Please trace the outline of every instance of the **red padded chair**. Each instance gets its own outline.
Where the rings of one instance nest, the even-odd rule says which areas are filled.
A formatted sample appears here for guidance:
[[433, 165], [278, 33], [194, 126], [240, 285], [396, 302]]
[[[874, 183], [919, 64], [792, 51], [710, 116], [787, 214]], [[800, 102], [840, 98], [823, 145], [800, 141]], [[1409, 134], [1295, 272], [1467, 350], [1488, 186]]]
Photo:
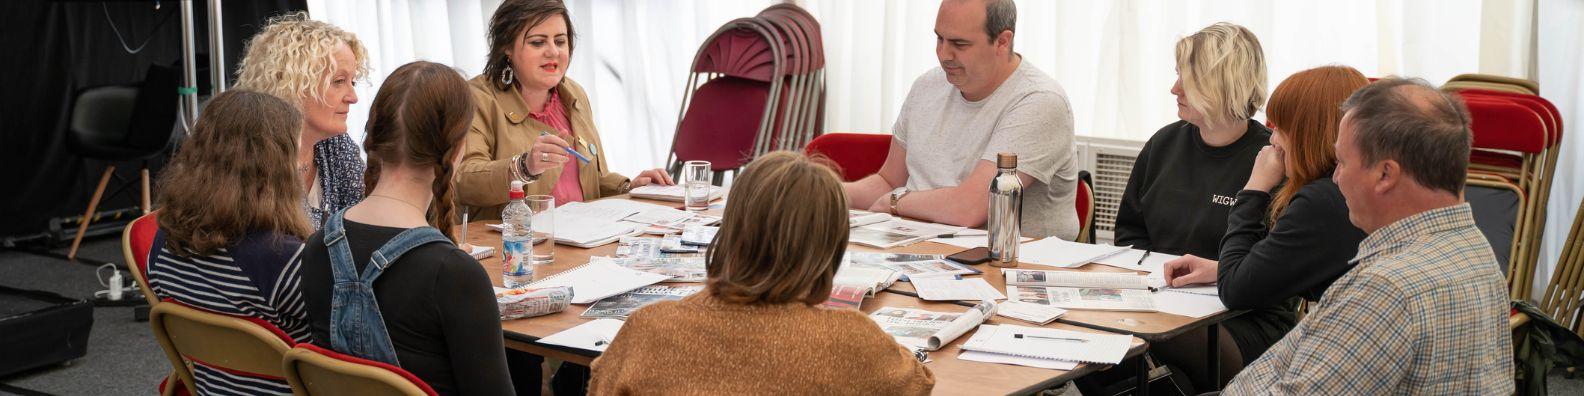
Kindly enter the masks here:
[[156, 339], [164, 350], [180, 383], [192, 394], [198, 394], [194, 380], [193, 367], [199, 365], [239, 376], [281, 381], [286, 380], [280, 364], [285, 354], [296, 343], [283, 330], [260, 318], [227, 315], [204, 310], [169, 299], [164, 299], [153, 307], [150, 314], [150, 323]]
[[152, 248], [152, 244], [158, 228], [157, 211], [142, 216], [127, 225], [123, 233], [123, 248], [124, 258], [129, 266], [129, 271], [137, 283], [143, 295], [151, 306], [159, 301], [149, 286], [147, 278], [148, 261]]
[[1089, 175], [1086, 170], [1080, 176], [1077, 184], [1077, 188], [1075, 200], [1075, 205], [1080, 228], [1079, 233], [1075, 241], [1083, 243], [1093, 243], [1093, 226], [1092, 221], [1095, 212], [1094, 197]]
[[408, 371], [396, 366], [340, 353], [326, 348], [304, 343], [297, 346], [285, 354], [283, 368], [295, 395], [309, 395], [375, 394], [384, 395], [432, 396], [438, 394], [427, 383]]
[[892, 136], [883, 134], [848, 133], [826, 133], [815, 138], [805, 147], [805, 152], [810, 155], [821, 155], [830, 159], [838, 166], [837, 170], [843, 180], [849, 182], [858, 180], [878, 172], [888, 156]]

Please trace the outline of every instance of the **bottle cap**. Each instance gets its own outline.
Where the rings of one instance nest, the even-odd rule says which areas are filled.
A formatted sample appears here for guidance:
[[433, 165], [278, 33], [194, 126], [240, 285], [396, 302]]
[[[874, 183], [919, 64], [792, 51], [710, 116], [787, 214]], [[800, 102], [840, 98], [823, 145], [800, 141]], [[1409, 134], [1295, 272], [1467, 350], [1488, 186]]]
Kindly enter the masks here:
[[509, 198], [512, 200], [523, 199], [527, 196], [524, 191], [524, 183], [519, 180], [513, 180], [510, 185]]
[[997, 164], [998, 168], [1009, 169], [1016, 168], [1017, 162], [1017, 155], [1014, 153], [1004, 153], [997, 153]]

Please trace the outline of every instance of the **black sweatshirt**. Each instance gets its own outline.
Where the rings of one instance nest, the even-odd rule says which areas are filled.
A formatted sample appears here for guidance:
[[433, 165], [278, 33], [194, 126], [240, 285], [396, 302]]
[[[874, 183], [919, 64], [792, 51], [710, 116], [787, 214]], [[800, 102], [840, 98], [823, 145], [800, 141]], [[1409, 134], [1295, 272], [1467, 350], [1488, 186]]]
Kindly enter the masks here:
[[1136, 160], [1119, 207], [1114, 229], [1116, 245], [1176, 255], [1189, 254], [1213, 260], [1219, 259], [1220, 241], [1226, 230], [1227, 217], [1237, 194], [1246, 183], [1254, 161], [1260, 149], [1268, 144], [1270, 134], [1269, 129], [1250, 119], [1245, 135], [1225, 147], [1212, 147], [1205, 144], [1196, 126], [1185, 121], [1172, 123], [1159, 130], [1144, 146]]
[[[391, 264], [374, 283], [374, 294], [401, 367], [427, 382], [440, 394], [510, 395], [514, 393], [507, 367], [497, 304], [489, 277], [481, 264], [452, 244], [430, 243], [413, 249]], [[302, 254], [302, 288], [307, 308], [310, 328], [316, 345], [330, 348], [329, 329], [333, 279], [327, 250], [321, 231], [310, 236]], [[373, 251], [406, 229], [368, 225], [347, 220], [344, 224], [352, 257], [359, 272], [363, 271]]]
[[1317, 302], [1332, 282], [1352, 268], [1349, 263], [1366, 234], [1351, 224], [1344, 199], [1335, 183], [1329, 178], [1319, 178], [1303, 186], [1280, 215], [1273, 230], [1266, 226], [1272, 195], [1263, 191], [1245, 190], [1238, 193], [1236, 203], [1226, 221], [1227, 231], [1221, 242], [1217, 284], [1220, 298], [1229, 309], [1249, 309], [1253, 311], [1224, 322], [1248, 363], [1278, 340], [1296, 325], [1296, 296]]

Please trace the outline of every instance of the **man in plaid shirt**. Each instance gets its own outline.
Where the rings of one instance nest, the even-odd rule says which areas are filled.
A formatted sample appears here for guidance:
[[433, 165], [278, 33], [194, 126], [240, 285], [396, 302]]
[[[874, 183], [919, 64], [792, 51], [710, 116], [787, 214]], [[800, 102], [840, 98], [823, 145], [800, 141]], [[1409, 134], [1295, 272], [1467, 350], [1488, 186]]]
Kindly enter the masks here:
[[1343, 105], [1344, 114], [1336, 147], [1338, 163], [1333, 177], [1345, 197], [1351, 222], [1368, 233], [1353, 261], [1355, 267], [1336, 281], [1297, 327], [1239, 374], [1223, 394], [1510, 394], [1514, 391], [1512, 342], [1507, 320], [1509, 309], [1506, 286], [1488, 242], [1476, 228], [1468, 205], [1461, 200], [1471, 143], [1470, 118], [1461, 101], [1441, 93], [1420, 79], [1388, 78], [1359, 89]]

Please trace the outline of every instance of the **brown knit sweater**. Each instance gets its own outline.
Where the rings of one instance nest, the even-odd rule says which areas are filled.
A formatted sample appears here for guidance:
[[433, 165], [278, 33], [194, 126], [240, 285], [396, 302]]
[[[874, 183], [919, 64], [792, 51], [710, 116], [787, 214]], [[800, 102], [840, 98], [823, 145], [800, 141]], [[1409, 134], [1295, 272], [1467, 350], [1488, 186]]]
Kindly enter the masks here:
[[732, 394], [913, 395], [929, 393], [935, 383], [931, 371], [859, 311], [810, 307], [800, 303], [760, 306], [726, 303], [704, 291], [678, 301], [660, 302], [639, 310], [632, 314], [606, 352], [593, 362], [589, 392], [594, 395], [657, 394]]

